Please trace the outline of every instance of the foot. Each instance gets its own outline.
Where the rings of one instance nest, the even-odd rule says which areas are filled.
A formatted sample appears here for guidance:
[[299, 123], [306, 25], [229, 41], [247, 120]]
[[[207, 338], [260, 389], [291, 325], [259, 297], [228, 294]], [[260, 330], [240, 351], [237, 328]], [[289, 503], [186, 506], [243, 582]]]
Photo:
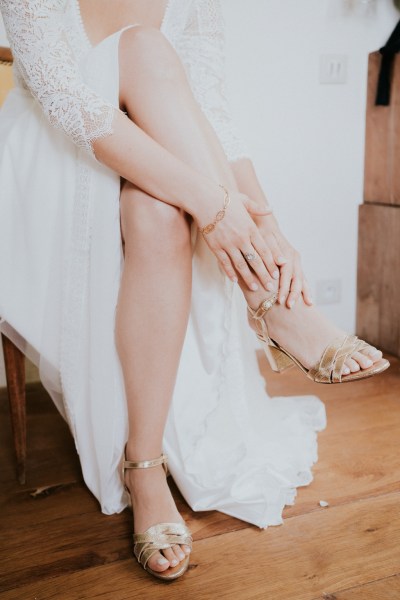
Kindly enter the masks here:
[[[130, 469], [125, 471], [125, 483], [129, 489], [131, 494], [134, 519], [134, 533], [143, 533], [150, 527], [157, 524], [166, 522], [173, 523], [185, 523], [177, 510], [168, 485], [163, 467], [159, 465], [148, 469]], [[149, 568], [157, 572], [163, 572], [170, 568], [175, 568], [190, 552], [190, 548], [185, 545], [174, 545], [174, 546], [156, 553], [150, 558], [147, 564]]]
[[[347, 334], [335, 326], [313, 306], [309, 306], [300, 298], [291, 309], [277, 303], [270, 309], [264, 317], [271, 338], [291, 354], [307, 369], [314, 367], [319, 361], [326, 347], [339, 337], [343, 337]], [[363, 369], [367, 369], [382, 358], [382, 353], [371, 345], [361, 352], [357, 352], [344, 363], [342, 374], [347, 375]], [[250, 318], [250, 323], [254, 329], [255, 322]]]

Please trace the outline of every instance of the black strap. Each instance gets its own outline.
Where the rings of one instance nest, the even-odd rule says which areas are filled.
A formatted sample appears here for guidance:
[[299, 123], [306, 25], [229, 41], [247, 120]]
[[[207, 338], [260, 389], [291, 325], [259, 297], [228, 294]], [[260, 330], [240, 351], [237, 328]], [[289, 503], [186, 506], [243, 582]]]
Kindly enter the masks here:
[[400, 52], [400, 21], [399, 21], [384, 47], [383, 46], [380, 50], [382, 57], [378, 82], [375, 105], [388, 106], [390, 102], [391, 83], [394, 59], [395, 54]]

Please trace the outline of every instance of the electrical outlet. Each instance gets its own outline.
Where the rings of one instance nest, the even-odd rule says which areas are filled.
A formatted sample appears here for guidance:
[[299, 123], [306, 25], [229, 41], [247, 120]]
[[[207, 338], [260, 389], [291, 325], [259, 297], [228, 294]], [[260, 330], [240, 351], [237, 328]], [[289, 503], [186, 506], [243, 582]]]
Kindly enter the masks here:
[[347, 62], [348, 58], [347, 55], [339, 54], [324, 54], [320, 56], [319, 82], [323, 84], [345, 84], [347, 81]]
[[317, 304], [322, 305], [340, 303], [341, 299], [341, 279], [335, 279], [333, 280], [321, 280], [317, 282], [316, 287], [316, 300]]

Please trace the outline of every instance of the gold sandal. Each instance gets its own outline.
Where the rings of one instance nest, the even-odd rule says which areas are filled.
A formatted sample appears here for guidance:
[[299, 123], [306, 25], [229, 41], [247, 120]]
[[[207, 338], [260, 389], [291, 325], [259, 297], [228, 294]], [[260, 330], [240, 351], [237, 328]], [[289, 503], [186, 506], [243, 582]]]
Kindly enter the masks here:
[[337, 339], [325, 349], [319, 362], [312, 369], [307, 369], [292, 355], [269, 337], [267, 326], [264, 319], [265, 315], [277, 301], [278, 294], [273, 294], [272, 296], [262, 301], [257, 310], [254, 310], [248, 306], [248, 310], [252, 319], [257, 323], [257, 336], [262, 343], [271, 367], [274, 371], [281, 372], [287, 368], [296, 365], [313, 381], [319, 383], [343, 383], [367, 378], [382, 372], [391, 365], [386, 359], [381, 359], [368, 368], [342, 376], [342, 371], [345, 361], [355, 353], [367, 348], [369, 344], [352, 335], [345, 335], [342, 339]]
[[[192, 539], [190, 531], [184, 523], [160, 523], [149, 528], [143, 533], [133, 535], [134, 549], [133, 547], [134, 554], [140, 565], [153, 576], [166, 581], [170, 581], [176, 579], [185, 573], [189, 565], [189, 555], [175, 567], [171, 567], [161, 573], [153, 570], [147, 566], [149, 559], [156, 553], [171, 547], [176, 544], [180, 545], [184, 544], [192, 548]], [[163, 454], [158, 458], [145, 461], [129, 461], [124, 458], [122, 465], [122, 480], [124, 481], [125, 469], [151, 468], [162, 464], [166, 475], [168, 474], [167, 463], [167, 456]], [[130, 491], [124, 483], [125, 488], [130, 496]]]

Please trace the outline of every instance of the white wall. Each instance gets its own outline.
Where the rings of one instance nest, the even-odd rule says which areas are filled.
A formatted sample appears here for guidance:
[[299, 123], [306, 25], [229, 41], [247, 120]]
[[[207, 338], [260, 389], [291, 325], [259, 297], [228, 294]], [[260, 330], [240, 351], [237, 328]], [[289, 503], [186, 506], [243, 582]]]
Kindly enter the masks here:
[[8, 45], [7, 39], [6, 36], [2, 19], [0, 18], [0, 46], [3, 46]]
[[[369, 52], [383, 45], [400, 17], [390, 0], [375, 0], [376, 12], [368, 16], [363, 9], [368, 5], [359, 0], [223, 0], [228, 36], [228, 69], [229, 95], [236, 120], [248, 144], [261, 181], [288, 237], [301, 252], [309, 280], [314, 290], [317, 280], [338, 279], [342, 280], [342, 302], [321, 307], [327, 315], [348, 331], [353, 331], [355, 326], [357, 229], [357, 206], [362, 202], [367, 58]], [[344, 85], [319, 85], [319, 55], [326, 54], [348, 54], [348, 82]], [[344, 10], [352, 4], [355, 10]]]
[[[222, 0], [227, 24], [228, 42], [228, 85], [233, 111], [240, 130], [247, 141], [260, 178], [284, 230], [294, 245], [301, 251], [309, 280], [313, 288], [318, 280], [342, 279], [342, 303], [322, 307], [326, 314], [347, 330], [354, 331], [355, 313], [357, 231], [357, 206], [362, 202], [366, 75], [368, 53], [383, 45], [399, 17], [390, 0], [375, 0], [376, 12], [368, 16], [361, 10], [366, 0], [297, 0]], [[319, 57], [323, 53], [348, 54], [348, 82], [344, 85], [322, 85], [318, 83]], [[6, 43], [4, 29], [0, 21], [0, 46]], [[0, 384], [4, 381], [2, 364], [0, 360]], [[357, 9], [352, 12], [343, 8], [352, 5]]]

